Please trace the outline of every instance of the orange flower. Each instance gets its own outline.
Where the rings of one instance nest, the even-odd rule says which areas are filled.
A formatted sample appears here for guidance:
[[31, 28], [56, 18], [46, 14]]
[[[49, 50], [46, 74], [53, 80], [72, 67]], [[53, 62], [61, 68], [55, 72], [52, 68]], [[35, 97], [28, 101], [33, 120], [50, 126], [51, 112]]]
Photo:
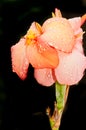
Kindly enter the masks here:
[[82, 78], [84, 74], [84, 72], [86, 68], [86, 58], [84, 54], [83, 47], [83, 35], [84, 33], [81, 27], [84, 23], [86, 20], [86, 14], [81, 17], [77, 17], [69, 19], [63, 18], [61, 12], [56, 8], [55, 13], [51, 13], [53, 17], [48, 19], [44, 22], [42, 26], [35, 22], [32, 23], [26, 35], [22, 38], [20, 40], [17, 44], [12, 46], [11, 49], [12, 64], [12, 68], [13, 72], [16, 72], [18, 76], [22, 79], [26, 78], [29, 65], [30, 63], [34, 68], [34, 76], [38, 83], [44, 86], [50, 86], [57, 81], [61, 84], [72, 85], [77, 84]]
[[18, 76], [22, 79], [25, 79], [26, 78], [29, 65], [30, 64], [35, 68], [39, 68], [37, 69], [44, 68], [55, 68], [58, 64], [58, 54], [56, 50], [57, 49], [55, 49], [49, 45], [38, 41], [37, 38], [43, 33], [42, 30], [41, 26], [37, 23], [35, 22], [34, 21], [31, 25], [29, 30], [28, 30], [26, 35], [19, 40], [19, 42], [11, 47], [12, 66], [13, 73], [14, 72], [16, 72]]
[[[49, 44], [50, 45], [55, 48], [56, 48], [57, 52], [58, 52], [59, 62], [58, 66], [54, 69], [35, 69], [34, 71], [34, 75], [37, 81], [41, 84], [45, 86], [51, 86], [54, 82], [58, 81], [60, 84], [73, 85], [78, 83], [82, 78], [85, 72], [84, 72], [86, 68], [86, 58], [84, 54], [83, 45], [83, 35], [84, 33], [81, 27], [84, 23], [86, 19], [86, 15], [84, 15], [81, 17], [76, 17], [69, 19], [63, 18], [60, 11], [57, 9], [55, 9], [55, 15], [53, 12], [53, 18], [50, 18], [46, 20], [43, 24], [42, 29], [43, 27], [44, 33], [39, 37], [39, 41], [45, 43]], [[48, 74], [46, 73], [49, 73], [49, 76], [47, 76]], [[42, 73], [42, 78], [41, 76]], [[53, 82], [48, 82], [51, 81]]]

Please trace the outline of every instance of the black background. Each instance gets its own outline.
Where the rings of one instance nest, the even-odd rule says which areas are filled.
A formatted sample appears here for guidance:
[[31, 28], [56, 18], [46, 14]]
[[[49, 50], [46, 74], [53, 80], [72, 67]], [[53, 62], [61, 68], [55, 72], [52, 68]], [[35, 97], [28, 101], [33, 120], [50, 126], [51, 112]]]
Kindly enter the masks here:
[[[39, 85], [35, 80], [33, 76], [33, 69], [30, 65], [28, 76], [25, 81], [21, 81], [17, 75], [12, 72], [11, 65], [11, 60], [10, 47], [14, 44], [19, 41], [20, 37], [24, 35], [32, 22], [35, 21], [39, 22], [41, 24], [44, 20], [50, 16], [52, 11], [53, 11], [53, 13], [55, 8], [59, 8], [61, 11], [64, 17], [69, 18], [81, 16], [85, 13], [86, 13], [86, 6], [83, 5], [82, 1], [78, 0], [73, 1], [73, 0], [68, 1], [64, 0], [46, 0], [48, 1], [42, 0], [1, 0], [0, 3], [0, 130], [5, 130], [9, 129], [14, 130], [43, 130], [49, 130], [51, 129], [49, 123], [48, 118], [45, 114], [45, 110], [47, 106], [50, 106], [53, 112], [53, 103], [55, 99], [55, 92], [54, 85], [52, 88], [52, 86], [48, 88]], [[86, 120], [85, 122], [86, 114], [86, 75], [85, 75], [78, 85], [72, 86], [70, 88], [67, 104], [65, 110], [63, 114], [61, 123], [60, 128], [59, 130], [68, 130], [72, 129], [72, 130], [76, 129], [85, 130], [86, 128]], [[84, 44], [84, 48], [85, 54], [86, 56], [86, 34], [84, 34], [84, 40], [83, 38]], [[86, 30], [86, 22], [83, 26], [83, 30]]]

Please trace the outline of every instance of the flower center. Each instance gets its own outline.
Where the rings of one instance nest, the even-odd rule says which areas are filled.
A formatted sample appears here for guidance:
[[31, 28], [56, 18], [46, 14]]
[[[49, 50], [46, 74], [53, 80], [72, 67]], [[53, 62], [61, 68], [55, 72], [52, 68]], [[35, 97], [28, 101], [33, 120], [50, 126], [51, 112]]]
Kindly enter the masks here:
[[28, 31], [25, 38], [26, 38], [26, 44], [29, 44], [27, 45], [34, 43], [36, 43], [36, 38], [40, 35], [42, 34], [42, 29], [40, 25], [36, 22], [34, 22], [31, 27]]
[[30, 30], [29, 30], [26, 36], [26, 44], [29, 45], [35, 42], [36, 35], [35, 35], [34, 31]]

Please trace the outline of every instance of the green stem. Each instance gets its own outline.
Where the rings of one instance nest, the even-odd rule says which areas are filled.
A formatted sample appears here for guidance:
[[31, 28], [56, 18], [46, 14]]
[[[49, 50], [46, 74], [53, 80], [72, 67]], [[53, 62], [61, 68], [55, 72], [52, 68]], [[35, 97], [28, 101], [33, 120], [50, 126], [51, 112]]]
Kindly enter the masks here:
[[52, 130], [59, 130], [60, 123], [61, 121], [62, 113], [64, 109], [68, 94], [69, 88], [70, 87], [66, 85], [62, 85], [57, 82], [55, 84], [55, 93], [56, 91], [55, 95], [56, 93], [55, 97], [56, 95], [56, 100], [54, 106], [55, 104], [54, 114], [53, 112], [52, 118], [49, 113], [50, 111], [49, 107], [47, 110], [49, 116], [50, 122], [50, 123]]

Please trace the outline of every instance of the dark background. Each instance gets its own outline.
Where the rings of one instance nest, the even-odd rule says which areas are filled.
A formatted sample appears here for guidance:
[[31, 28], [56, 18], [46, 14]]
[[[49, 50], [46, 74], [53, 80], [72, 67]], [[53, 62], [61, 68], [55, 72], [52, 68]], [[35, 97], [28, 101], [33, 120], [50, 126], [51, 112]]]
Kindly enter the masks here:
[[[30, 65], [28, 76], [26, 80], [25, 81], [21, 81], [17, 75], [12, 72], [11, 65], [11, 60], [10, 47], [14, 44], [19, 41], [20, 37], [24, 35], [32, 22], [36, 21], [41, 24], [44, 20], [50, 16], [52, 11], [53, 11], [53, 13], [55, 8], [59, 8], [61, 11], [63, 16], [67, 18], [69, 18], [81, 16], [86, 13], [86, 3], [85, 1], [84, 5], [82, 0], [74, 0], [76, 1], [70, 0], [69, 1], [63, 0], [10, 0], [0, 0], [0, 130], [8, 130], [6, 129], [13, 130], [36, 130], [50, 130], [50, 126], [49, 123], [48, 118], [45, 114], [45, 110], [47, 106], [50, 106], [52, 111], [53, 111], [53, 103], [55, 99], [55, 90], [54, 85], [52, 88], [52, 86], [48, 88], [39, 85], [35, 80], [33, 76], [33, 69]], [[85, 121], [86, 115], [86, 75], [85, 75], [78, 85], [72, 86], [70, 88], [67, 105], [63, 114], [61, 123], [60, 130], [68, 130], [72, 129], [72, 130], [76, 129], [85, 130], [86, 128], [86, 119]], [[84, 44], [84, 48], [85, 54], [86, 56], [86, 34], [84, 34], [84, 40], [83, 38]], [[86, 31], [86, 23], [82, 26], [84, 31], [85, 29]]]

